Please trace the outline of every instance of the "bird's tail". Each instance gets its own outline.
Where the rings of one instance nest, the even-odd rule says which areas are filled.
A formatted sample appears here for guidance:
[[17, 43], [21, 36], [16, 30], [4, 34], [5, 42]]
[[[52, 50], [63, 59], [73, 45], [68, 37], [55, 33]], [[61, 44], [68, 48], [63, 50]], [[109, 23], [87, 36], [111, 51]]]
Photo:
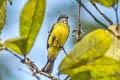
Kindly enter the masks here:
[[54, 61], [52, 61], [48, 60], [47, 63], [42, 70], [44, 72], [49, 73], [47, 74], [52, 74], [53, 71]]

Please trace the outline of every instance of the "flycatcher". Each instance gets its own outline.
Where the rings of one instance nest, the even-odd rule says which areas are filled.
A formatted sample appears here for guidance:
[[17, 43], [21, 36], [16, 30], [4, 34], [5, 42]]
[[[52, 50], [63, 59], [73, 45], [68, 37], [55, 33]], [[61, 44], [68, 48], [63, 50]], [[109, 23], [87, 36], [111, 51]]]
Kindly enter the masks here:
[[47, 63], [43, 69], [41, 70], [44, 72], [51, 74], [53, 70], [54, 62], [59, 52], [63, 47], [68, 37], [70, 29], [69, 30], [68, 20], [68, 16], [65, 14], [61, 14], [63, 15], [60, 15], [57, 21], [58, 22], [54, 24], [49, 34], [47, 42], [48, 58], [47, 56], [48, 60]]

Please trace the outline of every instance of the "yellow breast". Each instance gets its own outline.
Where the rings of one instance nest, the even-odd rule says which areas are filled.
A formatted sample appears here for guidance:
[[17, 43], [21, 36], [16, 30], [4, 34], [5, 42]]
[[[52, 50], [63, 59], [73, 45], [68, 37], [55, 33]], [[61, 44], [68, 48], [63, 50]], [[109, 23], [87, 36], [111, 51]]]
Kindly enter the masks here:
[[[48, 38], [48, 44], [49, 44], [49, 47], [48, 47], [48, 57], [52, 57], [52, 58], [55, 57], [56, 58], [56, 56], [57, 56], [61, 48], [60, 48], [60, 44], [63, 46], [63, 47], [68, 37], [69, 34], [69, 25], [68, 24], [65, 24], [60, 22], [59, 23], [54, 24], [52, 31], [51, 31], [49, 38]], [[53, 36], [55, 37], [55, 40], [53, 40]], [[61, 43], [59, 44], [58, 41]], [[59, 40], [57, 41], [57, 40]]]

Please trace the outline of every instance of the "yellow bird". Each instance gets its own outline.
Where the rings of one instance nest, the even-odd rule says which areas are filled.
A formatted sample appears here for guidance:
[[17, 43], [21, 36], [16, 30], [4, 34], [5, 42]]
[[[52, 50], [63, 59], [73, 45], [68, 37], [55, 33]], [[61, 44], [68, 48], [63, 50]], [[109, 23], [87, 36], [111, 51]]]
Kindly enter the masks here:
[[60, 15], [57, 21], [58, 22], [54, 24], [49, 34], [47, 42], [48, 58], [47, 56], [48, 60], [47, 63], [43, 69], [41, 70], [44, 72], [51, 74], [53, 70], [54, 62], [59, 52], [63, 47], [68, 37], [70, 29], [69, 30], [68, 20], [68, 16], [65, 14], [61, 14], [63, 15]]

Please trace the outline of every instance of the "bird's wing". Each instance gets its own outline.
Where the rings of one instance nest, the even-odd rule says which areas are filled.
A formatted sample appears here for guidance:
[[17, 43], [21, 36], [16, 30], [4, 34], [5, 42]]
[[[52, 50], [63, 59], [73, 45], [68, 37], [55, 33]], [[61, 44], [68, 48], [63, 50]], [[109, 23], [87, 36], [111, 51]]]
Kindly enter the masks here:
[[50, 36], [55, 24], [52, 26], [52, 28], [49, 33], [49, 35], [47, 41], [47, 50], [49, 47], [48, 41]]

